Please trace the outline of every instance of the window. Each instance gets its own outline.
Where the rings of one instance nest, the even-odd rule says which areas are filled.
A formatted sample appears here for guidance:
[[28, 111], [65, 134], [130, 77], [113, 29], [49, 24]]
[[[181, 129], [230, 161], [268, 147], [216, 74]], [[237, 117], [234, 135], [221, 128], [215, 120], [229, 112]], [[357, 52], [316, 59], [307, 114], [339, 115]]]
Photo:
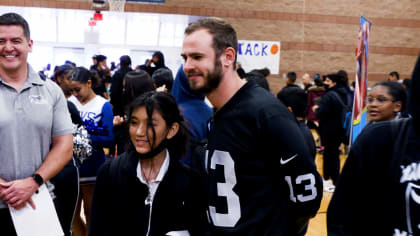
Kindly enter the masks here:
[[99, 30], [99, 43], [104, 44], [125, 45], [125, 34], [126, 22], [124, 13], [116, 12], [103, 12], [103, 20], [97, 22], [97, 26]]
[[159, 46], [166, 46], [170, 47], [174, 46], [177, 47], [181, 47], [184, 36], [184, 31], [187, 25], [187, 17], [184, 17], [176, 15], [162, 15], [161, 17], [160, 15], [161, 23], [159, 38]]
[[127, 16], [127, 44], [130, 45], [154, 46], [156, 46], [158, 41], [159, 27], [160, 27], [159, 16], [155, 14], [131, 14]]
[[88, 26], [88, 21], [92, 14], [90, 11], [86, 11], [64, 10], [59, 10], [57, 18], [59, 27], [58, 28], [58, 42], [77, 43], [84, 43], [84, 31]]
[[30, 27], [31, 34], [31, 38], [35, 41], [50, 42], [55, 42], [57, 39], [57, 34], [56, 27], [57, 29], [56, 13], [56, 9], [40, 8], [26, 8], [24, 10], [23, 17], [27, 20]]

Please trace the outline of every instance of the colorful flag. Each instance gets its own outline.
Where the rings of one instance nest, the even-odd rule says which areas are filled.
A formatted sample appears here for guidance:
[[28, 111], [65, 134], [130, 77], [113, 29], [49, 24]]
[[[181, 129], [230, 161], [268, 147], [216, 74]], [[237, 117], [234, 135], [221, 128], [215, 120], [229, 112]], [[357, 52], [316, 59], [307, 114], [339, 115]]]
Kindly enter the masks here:
[[362, 16], [360, 20], [360, 27], [358, 48], [356, 50], [356, 56], [357, 60], [356, 67], [356, 73], [354, 93], [353, 114], [353, 120], [351, 134], [351, 139], [353, 143], [362, 130], [367, 124], [367, 105], [366, 101], [367, 93], [368, 67], [368, 50], [370, 29], [371, 23], [367, 19]]

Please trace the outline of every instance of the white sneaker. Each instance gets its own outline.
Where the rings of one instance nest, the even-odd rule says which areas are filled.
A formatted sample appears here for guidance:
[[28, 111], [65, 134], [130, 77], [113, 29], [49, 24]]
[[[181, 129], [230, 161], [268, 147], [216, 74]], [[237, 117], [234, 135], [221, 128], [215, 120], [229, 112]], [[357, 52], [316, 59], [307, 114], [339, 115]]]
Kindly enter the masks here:
[[335, 188], [334, 184], [330, 181], [332, 180], [323, 180], [323, 187], [324, 191], [329, 192], [334, 192]]

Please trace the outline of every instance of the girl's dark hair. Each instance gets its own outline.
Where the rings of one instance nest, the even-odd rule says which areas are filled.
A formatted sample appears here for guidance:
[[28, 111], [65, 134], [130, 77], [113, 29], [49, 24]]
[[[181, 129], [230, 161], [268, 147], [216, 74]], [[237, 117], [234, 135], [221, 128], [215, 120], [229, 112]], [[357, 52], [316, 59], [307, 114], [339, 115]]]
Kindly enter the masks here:
[[51, 79], [54, 81], [57, 81], [57, 78], [60, 77], [64, 76], [65, 74], [69, 73], [74, 70], [75, 67], [69, 64], [63, 64], [65, 65], [57, 66], [55, 67], [54, 72], [54, 73]]
[[128, 106], [134, 99], [143, 94], [146, 92], [154, 90], [154, 86], [153, 81], [148, 73], [142, 70], [138, 71], [131, 71], [126, 74], [124, 78], [125, 82], [124, 91], [124, 100], [125, 106]]
[[340, 76], [342, 81], [341, 80], [342, 84], [348, 85], [348, 75], [346, 71], [344, 70], [339, 70], [337, 73], [338, 76]]
[[400, 101], [402, 104], [401, 111], [404, 111], [406, 106], [407, 100], [407, 95], [405, 90], [401, 84], [397, 82], [391, 81], [383, 81], [385, 82], [380, 82], [375, 84], [373, 87], [382, 86], [388, 88], [388, 92], [392, 97], [392, 101], [395, 102]]
[[66, 75], [68, 74], [70, 75], [74, 69], [74, 68], [72, 65], [68, 64], [63, 64], [65, 65], [57, 66], [55, 67], [54, 74], [51, 79], [57, 83], [58, 84], [59, 84], [62, 89], [64, 94], [67, 96], [71, 96], [71, 90], [67, 87], [69, 86], [62, 86], [59, 81], [58, 78], [62, 78]]
[[345, 85], [344, 81], [342, 77], [336, 73], [330, 73], [332, 74], [327, 74], [325, 77], [330, 79], [332, 82], [336, 83], [336, 85]]
[[321, 80], [323, 79], [317, 78], [315, 79], [314, 80], [315, 85], [319, 87], [323, 87], [324, 85], [323, 81]]
[[99, 79], [98, 75], [91, 71], [90, 71], [83, 67], [75, 67], [68, 78], [69, 81], [75, 81], [80, 83], [85, 84], [90, 80], [91, 80], [92, 86], [92, 88], [95, 88], [98, 84], [100, 79]]
[[[188, 145], [188, 132], [184, 124], [184, 119], [173, 96], [167, 93], [163, 92], [150, 91], [145, 93], [134, 100], [131, 104], [129, 110], [128, 117], [129, 125], [131, 120], [133, 112], [134, 112], [141, 107], [145, 107], [147, 113], [148, 119], [147, 128], [152, 130], [153, 136], [153, 140], [150, 140], [151, 146], [153, 147], [155, 143], [155, 139], [156, 135], [155, 130], [152, 124], [152, 117], [153, 111], [158, 111], [165, 121], [167, 127], [171, 127], [173, 123], [179, 123], [179, 129], [176, 135], [170, 139], [166, 140], [168, 150], [171, 156], [179, 160], [185, 153], [187, 149]], [[130, 140], [128, 150], [131, 151], [135, 150], [134, 146]]]

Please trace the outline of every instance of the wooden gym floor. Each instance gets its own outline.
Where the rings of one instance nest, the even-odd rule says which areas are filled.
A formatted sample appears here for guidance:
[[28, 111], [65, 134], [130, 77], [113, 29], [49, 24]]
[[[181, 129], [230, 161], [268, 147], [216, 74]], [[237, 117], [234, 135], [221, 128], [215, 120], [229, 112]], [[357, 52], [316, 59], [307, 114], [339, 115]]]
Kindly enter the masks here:
[[[327, 236], [326, 219], [326, 214], [328, 206], [329, 203], [333, 194], [333, 193], [328, 192], [324, 191], [323, 193], [323, 197], [320, 208], [316, 216], [310, 220], [308, 230], [305, 236]], [[317, 168], [318, 171], [321, 175], [322, 177], [323, 171], [322, 173], [323, 158], [322, 154], [317, 153], [317, 155], [315, 161]], [[340, 167], [341, 170], [346, 160], [346, 156], [347, 155], [344, 154], [340, 155], [340, 163], [341, 169]], [[315, 133], [314, 136], [316, 137]]]

